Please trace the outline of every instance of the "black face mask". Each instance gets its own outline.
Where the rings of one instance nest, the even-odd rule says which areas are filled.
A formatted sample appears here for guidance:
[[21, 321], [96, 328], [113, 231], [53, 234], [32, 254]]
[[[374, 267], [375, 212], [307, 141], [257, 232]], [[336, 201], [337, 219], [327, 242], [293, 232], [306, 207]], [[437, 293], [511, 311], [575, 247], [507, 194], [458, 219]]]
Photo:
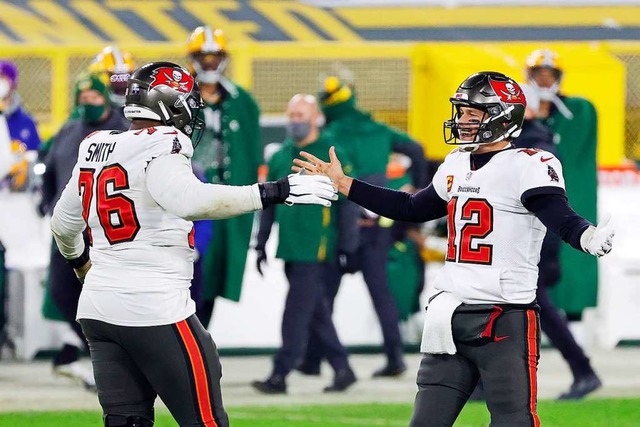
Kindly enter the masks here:
[[299, 142], [303, 140], [308, 136], [311, 131], [311, 122], [291, 122], [287, 124], [286, 132], [288, 137], [293, 139], [294, 141]]

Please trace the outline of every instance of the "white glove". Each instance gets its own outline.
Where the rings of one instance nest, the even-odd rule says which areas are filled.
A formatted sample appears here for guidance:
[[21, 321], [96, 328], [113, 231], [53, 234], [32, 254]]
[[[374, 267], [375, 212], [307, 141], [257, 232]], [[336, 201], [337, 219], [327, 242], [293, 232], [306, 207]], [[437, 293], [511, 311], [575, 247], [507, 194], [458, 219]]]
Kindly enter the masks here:
[[610, 223], [611, 217], [609, 214], [597, 227], [591, 226], [584, 231], [580, 239], [580, 243], [584, 251], [592, 255], [599, 257], [603, 256], [611, 251], [612, 247], [612, 240], [616, 232]]
[[285, 204], [290, 206], [296, 204], [315, 204], [327, 207], [331, 207], [331, 201], [338, 200], [337, 190], [332, 184], [331, 180], [327, 176], [321, 175], [307, 175], [298, 173], [288, 175], [288, 179], [290, 190], [289, 195], [285, 200]]

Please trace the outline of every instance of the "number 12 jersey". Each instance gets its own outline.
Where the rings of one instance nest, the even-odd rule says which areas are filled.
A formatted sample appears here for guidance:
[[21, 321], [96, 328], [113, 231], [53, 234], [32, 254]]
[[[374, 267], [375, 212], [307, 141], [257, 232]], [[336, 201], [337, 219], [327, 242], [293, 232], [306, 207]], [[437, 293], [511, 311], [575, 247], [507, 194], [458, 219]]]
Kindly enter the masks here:
[[530, 195], [536, 194], [565, 192], [560, 161], [548, 152], [528, 149], [506, 149], [496, 154], [481, 168], [473, 171], [470, 153], [455, 150], [449, 154], [434, 176], [433, 185], [438, 196], [447, 202], [448, 214], [448, 245], [445, 264], [435, 284], [436, 289], [451, 292], [464, 302], [470, 304], [493, 303], [527, 304], [534, 301], [537, 280], [540, 251], [546, 228], [523, 204], [523, 199]]

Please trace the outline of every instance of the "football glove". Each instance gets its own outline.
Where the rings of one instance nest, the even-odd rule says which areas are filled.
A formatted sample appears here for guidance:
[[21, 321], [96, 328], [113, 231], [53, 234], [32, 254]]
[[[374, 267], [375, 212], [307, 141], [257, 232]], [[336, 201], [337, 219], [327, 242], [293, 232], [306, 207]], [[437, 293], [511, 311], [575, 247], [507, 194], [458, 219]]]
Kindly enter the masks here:
[[584, 231], [580, 239], [580, 243], [584, 251], [592, 255], [599, 257], [603, 256], [610, 252], [612, 248], [612, 241], [615, 234], [615, 231], [613, 227], [610, 223], [611, 216], [609, 214], [597, 227], [591, 226]]
[[323, 175], [309, 175], [299, 173], [290, 175], [277, 181], [259, 184], [260, 195], [262, 202], [264, 208], [277, 203], [283, 203], [290, 206], [296, 204], [312, 204], [321, 205], [327, 207], [331, 207], [331, 201], [338, 200], [337, 190], [332, 184], [331, 180], [327, 177]]

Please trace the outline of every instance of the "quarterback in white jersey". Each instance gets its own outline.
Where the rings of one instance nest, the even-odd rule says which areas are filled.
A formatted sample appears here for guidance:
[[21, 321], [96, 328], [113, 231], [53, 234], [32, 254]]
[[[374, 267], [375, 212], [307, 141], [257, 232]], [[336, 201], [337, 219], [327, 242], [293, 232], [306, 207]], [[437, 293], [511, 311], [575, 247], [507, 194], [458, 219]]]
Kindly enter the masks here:
[[[328, 177], [293, 175], [278, 181], [237, 187], [201, 183], [193, 174], [190, 161], [201, 123], [198, 114], [202, 106], [198, 85], [187, 71], [176, 64], [161, 62], [142, 66], [129, 78], [124, 113], [133, 123], [128, 131], [100, 131], [88, 136], [80, 145], [77, 164], [54, 210], [51, 227], [60, 251], [84, 281], [77, 316], [89, 343], [99, 397], [106, 427], [148, 427], [153, 425], [155, 397], [159, 395], [180, 425], [228, 427], [228, 418], [223, 406], [220, 388], [221, 367], [214, 342], [194, 314], [195, 306], [188, 293], [193, 270], [193, 219], [226, 218], [261, 209], [275, 203], [330, 205], [338, 196]], [[81, 233], [87, 227], [91, 248], [85, 247]]]
[[546, 193], [564, 194], [564, 183], [560, 161], [548, 152], [525, 149], [509, 149], [493, 157], [491, 173], [484, 169], [474, 170], [470, 153], [458, 149], [449, 154], [433, 178], [433, 188], [440, 198], [447, 202], [448, 216], [449, 241], [445, 266], [434, 285], [436, 289], [452, 293], [465, 303], [504, 303], [529, 304], [535, 299], [540, 250], [547, 229], [538, 218], [522, 204], [527, 195], [539, 188], [544, 188]]
[[605, 223], [595, 227], [572, 210], [566, 197], [560, 162], [548, 152], [515, 148], [510, 141], [520, 135], [525, 113], [526, 100], [519, 85], [509, 77], [497, 72], [479, 72], [467, 78], [451, 98], [452, 118], [444, 123], [445, 142], [461, 146], [447, 156], [427, 188], [413, 194], [373, 186], [345, 175], [333, 148], [329, 152], [331, 162], [327, 163], [307, 153], [300, 153], [306, 160], [293, 160], [297, 167], [329, 176], [340, 192], [356, 203], [383, 216], [400, 221], [421, 222], [446, 216], [448, 221], [448, 247], [445, 265], [434, 286], [438, 292], [431, 298], [426, 312], [422, 346], [423, 357], [417, 378], [418, 390], [410, 427], [452, 426], [480, 378], [483, 382], [492, 427], [538, 426], [536, 373], [539, 354], [539, 324], [536, 300], [537, 267], [543, 237], [547, 228], [577, 249], [600, 257], [612, 248], [613, 229]]

